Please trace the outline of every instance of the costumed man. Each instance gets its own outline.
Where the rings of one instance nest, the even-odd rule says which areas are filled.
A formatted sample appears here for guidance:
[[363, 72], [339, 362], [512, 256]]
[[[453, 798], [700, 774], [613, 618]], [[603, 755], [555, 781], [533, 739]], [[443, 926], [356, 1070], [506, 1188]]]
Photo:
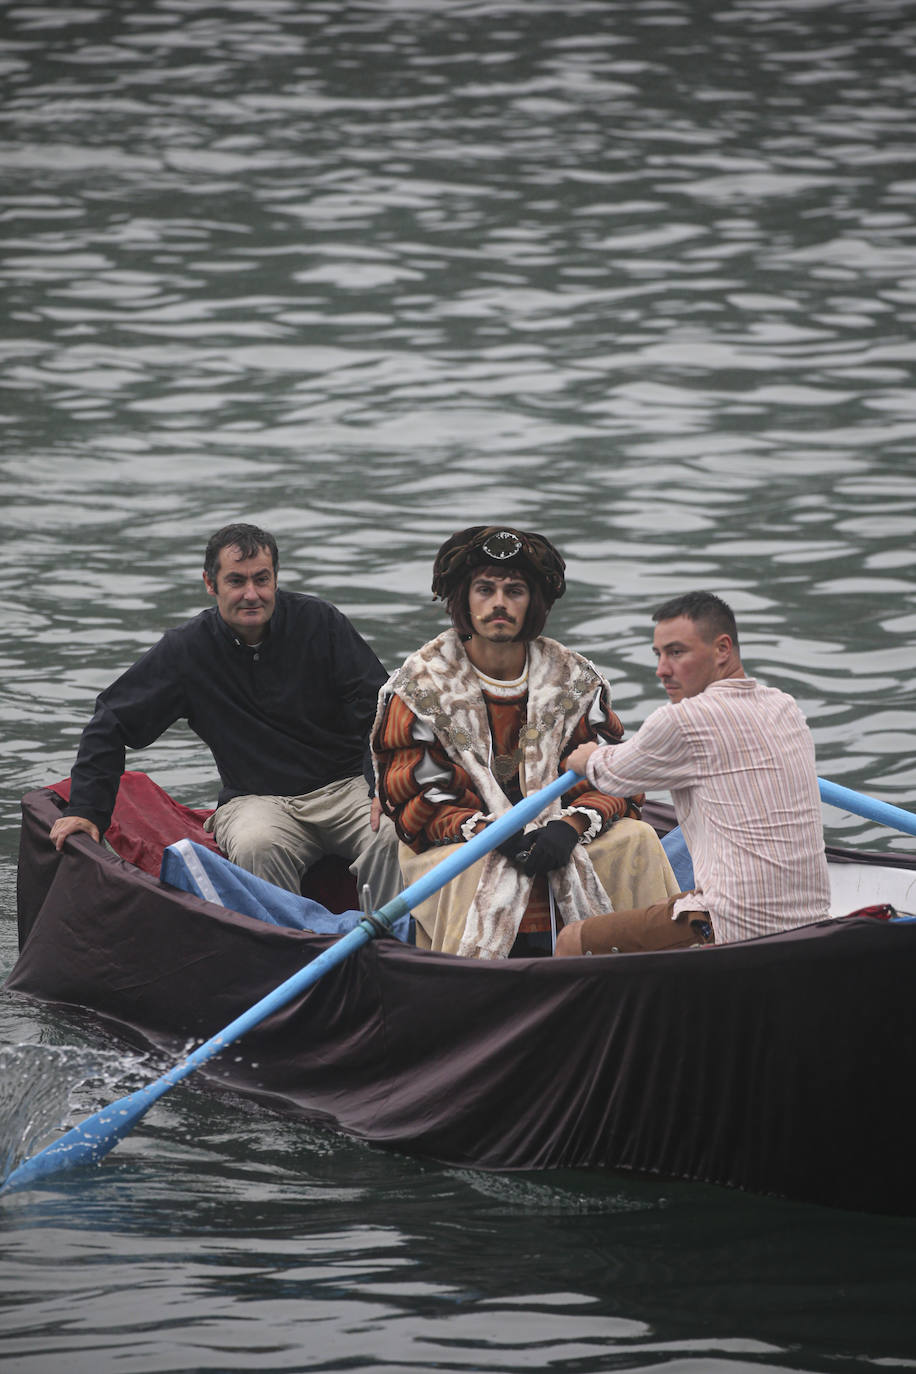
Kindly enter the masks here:
[[[624, 735], [605, 679], [587, 659], [541, 634], [550, 607], [565, 591], [564, 561], [550, 541], [540, 535], [494, 525], [465, 528], [442, 544], [435, 561], [431, 591], [446, 604], [453, 626], [411, 655], [382, 689], [372, 739], [379, 798], [400, 836], [399, 860], [406, 882], [412, 882], [526, 795], [557, 779], [561, 757], [582, 742], [617, 743]], [[655, 831], [639, 818], [643, 795], [609, 796], [583, 781], [545, 809], [538, 819], [415, 909], [418, 945], [468, 957], [493, 958], [551, 954], [556, 929], [621, 904], [626, 907], [665, 900], [679, 888]]]

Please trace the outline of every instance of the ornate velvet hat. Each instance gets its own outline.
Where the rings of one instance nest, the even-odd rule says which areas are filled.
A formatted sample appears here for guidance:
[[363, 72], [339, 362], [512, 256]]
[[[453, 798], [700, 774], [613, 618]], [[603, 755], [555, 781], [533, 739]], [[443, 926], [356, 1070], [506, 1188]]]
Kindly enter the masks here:
[[476, 567], [490, 566], [505, 570], [506, 576], [516, 571], [527, 580], [533, 579], [539, 584], [548, 608], [565, 593], [565, 562], [553, 544], [543, 536], [498, 525], [478, 525], [459, 531], [443, 543], [435, 559], [432, 584], [433, 597], [448, 602], [466, 575]]

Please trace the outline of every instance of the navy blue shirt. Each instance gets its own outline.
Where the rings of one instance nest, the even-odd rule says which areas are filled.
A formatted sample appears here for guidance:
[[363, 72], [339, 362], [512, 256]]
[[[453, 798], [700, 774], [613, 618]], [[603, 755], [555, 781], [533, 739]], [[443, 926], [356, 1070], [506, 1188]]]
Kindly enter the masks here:
[[239, 794], [302, 795], [335, 781], [364, 774], [371, 789], [372, 775], [368, 738], [380, 687], [388, 675], [376, 655], [339, 610], [321, 598], [278, 590], [274, 612], [263, 642], [255, 649], [241, 642], [212, 607], [164, 635], [156, 644], [97, 698], [95, 712], [83, 732], [73, 771], [70, 802], [64, 814], [86, 817], [104, 832], [110, 824], [127, 750], [146, 747], [182, 718], [211, 749], [221, 780], [220, 804]]

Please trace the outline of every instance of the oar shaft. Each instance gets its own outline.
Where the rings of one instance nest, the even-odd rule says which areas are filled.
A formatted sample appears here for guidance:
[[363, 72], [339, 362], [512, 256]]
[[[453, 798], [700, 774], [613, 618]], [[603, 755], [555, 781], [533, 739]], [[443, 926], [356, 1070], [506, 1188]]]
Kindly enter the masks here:
[[[575, 784], [579, 776], [569, 771], [550, 784], [520, 802], [399, 894], [375, 912], [373, 916], [387, 927], [435, 892], [533, 819], [551, 801]], [[165, 1077], [177, 1081], [207, 1061], [319, 980], [326, 971], [340, 963], [379, 932], [369, 921], [363, 921], [303, 968], [277, 987], [190, 1054], [185, 1061], [173, 1068]]]
[[825, 779], [818, 778], [821, 800], [827, 804], [912, 835], [916, 835], [916, 814]]
[[165, 1077], [175, 1083], [217, 1055], [268, 1017], [288, 1004], [293, 998], [313, 985], [331, 968], [344, 961], [351, 953], [371, 939], [374, 932], [362, 922], [305, 966], [254, 1004], [224, 1028], [197, 1048], [180, 1064], [169, 1070]]
[[102, 1109], [13, 1170], [0, 1190], [4, 1193], [24, 1188], [43, 1176], [102, 1159], [165, 1092], [319, 980], [331, 968], [343, 962], [352, 952], [435, 892], [536, 817], [546, 805], [574, 785], [579, 776], [569, 770], [547, 787], [525, 798], [393, 899], [247, 1010], [151, 1084]]

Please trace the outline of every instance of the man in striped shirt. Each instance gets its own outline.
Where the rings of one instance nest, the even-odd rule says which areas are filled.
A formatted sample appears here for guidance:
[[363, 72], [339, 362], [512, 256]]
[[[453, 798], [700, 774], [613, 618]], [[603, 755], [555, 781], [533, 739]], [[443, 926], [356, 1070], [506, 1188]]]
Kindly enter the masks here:
[[747, 939], [814, 922], [826, 916], [830, 896], [812, 735], [793, 697], [748, 678], [741, 663], [735, 617], [723, 600], [707, 592], [692, 592], [668, 601], [654, 613], [657, 673], [670, 703], [656, 710], [630, 740], [618, 745], [580, 744], [563, 762], [603, 791], [622, 793], [658, 788], [669, 789], [679, 823], [693, 860], [698, 887], [649, 908], [595, 915], [564, 929], [557, 941], [557, 956], [632, 951]]

